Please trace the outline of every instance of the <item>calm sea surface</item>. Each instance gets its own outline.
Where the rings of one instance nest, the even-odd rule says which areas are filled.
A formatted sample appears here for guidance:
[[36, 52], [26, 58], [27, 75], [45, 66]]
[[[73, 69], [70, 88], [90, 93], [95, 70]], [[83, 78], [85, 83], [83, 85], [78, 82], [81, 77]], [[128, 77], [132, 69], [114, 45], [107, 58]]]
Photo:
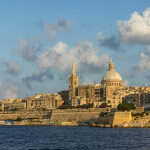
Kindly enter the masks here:
[[106, 150], [113, 149], [122, 149], [129, 150], [133, 149], [138, 150], [136, 149], [143, 150], [149, 150], [150, 148], [150, 129], [143, 129], [137, 128], [133, 129], [111, 128], [107, 128], [85, 127], [65, 127], [43, 126], [0, 126], [0, 150], [27, 150], [36, 150], [65, 149], [74, 149], [72, 150], [81, 149], [91, 149], [89, 150], [98, 149]]

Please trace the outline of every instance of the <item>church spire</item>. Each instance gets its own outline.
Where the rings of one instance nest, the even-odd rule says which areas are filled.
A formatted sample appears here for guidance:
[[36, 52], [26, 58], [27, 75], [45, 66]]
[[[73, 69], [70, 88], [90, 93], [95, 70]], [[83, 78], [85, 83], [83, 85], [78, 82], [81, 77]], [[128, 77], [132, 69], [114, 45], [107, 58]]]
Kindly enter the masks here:
[[109, 71], [111, 71], [115, 70], [114, 67], [114, 65], [112, 61], [112, 57], [109, 65]]
[[75, 66], [74, 62], [74, 58], [73, 60], [72, 69], [72, 75], [75, 76], [76, 76]]

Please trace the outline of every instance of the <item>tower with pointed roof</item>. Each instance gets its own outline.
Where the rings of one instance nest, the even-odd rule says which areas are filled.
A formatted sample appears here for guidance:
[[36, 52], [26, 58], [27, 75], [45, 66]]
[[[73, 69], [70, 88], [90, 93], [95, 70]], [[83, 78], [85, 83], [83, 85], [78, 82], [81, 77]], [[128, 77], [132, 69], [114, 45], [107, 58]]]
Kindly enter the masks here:
[[74, 60], [73, 61], [72, 68], [72, 72], [70, 76], [69, 77], [69, 100], [71, 101], [75, 99], [75, 98], [78, 94], [78, 76], [76, 74]]

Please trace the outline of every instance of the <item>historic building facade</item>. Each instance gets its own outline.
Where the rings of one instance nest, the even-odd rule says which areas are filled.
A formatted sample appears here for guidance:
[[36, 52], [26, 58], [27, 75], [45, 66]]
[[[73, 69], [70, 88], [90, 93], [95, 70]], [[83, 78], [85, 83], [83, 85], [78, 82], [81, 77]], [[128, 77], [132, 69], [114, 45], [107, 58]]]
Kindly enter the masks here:
[[11, 98], [2, 100], [0, 102], [0, 109], [1, 111], [18, 110], [48, 110], [57, 108], [63, 104], [65, 102], [62, 99], [61, 95], [49, 93], [38, 94], [38, 93], [36, 94], [35, 95], [31, 97], [27, 97], [24, 99], [20, 98], [14, 99]]
[[[136, 106], [142, 105], [149, 102], [150, 104], [150, 98], [149, 100], [150, 94], [150, 87], [141, 87], [141, 88], [133, 86], [129, 87], [125, 87], [124, 88], [122, 79], [120, 75], [114, 68], [114, 64], [111, 58], [108, 71], [104, 74], [102, 78], [101, 85], [99, 84], [82, 85], [78, 85], [78, 77], [76, 74], [74, 60], [73, 62], [71, 75], [69, 77], [69, 84], [68, 99], [67, 96], [67, 90], [65, 93], [66, 98], [65, 100], [66, 104], [68, 104], [74, 106], [80, 105], [93, 103], [95, 107], [99, 107], [102, 103], [107, 103], [107, 107], [108, 106], [112, 108], [117, 108], [118, 104], [126, 101], [127, 102], [133, 102]], [[62, 91], [62, 97], [64, 91]]]
[[38, 94], [38, 93], [36, 94], [32, 97], [26, 97], [25, 100], [27, 103], [27, 110], [48, 110], [56, 108], [62, 105], [65, 102], [62, 99], [61, 95], [54, 94], [50, 93]]

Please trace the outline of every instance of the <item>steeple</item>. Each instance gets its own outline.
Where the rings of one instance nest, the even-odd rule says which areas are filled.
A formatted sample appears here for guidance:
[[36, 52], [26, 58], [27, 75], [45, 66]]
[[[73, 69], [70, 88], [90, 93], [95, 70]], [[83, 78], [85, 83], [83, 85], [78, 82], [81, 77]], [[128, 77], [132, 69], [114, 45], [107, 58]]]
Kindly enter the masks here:
[[72, 76], [76, 76], [75, 66], [74, 62], [74, 58], [73, 60], [72, 69]]
[[114, 65], [112, 61], [112, 57], [109, 65], [109, 70], [107, 71], [114, 71], [115, 69], [114, 70]]

